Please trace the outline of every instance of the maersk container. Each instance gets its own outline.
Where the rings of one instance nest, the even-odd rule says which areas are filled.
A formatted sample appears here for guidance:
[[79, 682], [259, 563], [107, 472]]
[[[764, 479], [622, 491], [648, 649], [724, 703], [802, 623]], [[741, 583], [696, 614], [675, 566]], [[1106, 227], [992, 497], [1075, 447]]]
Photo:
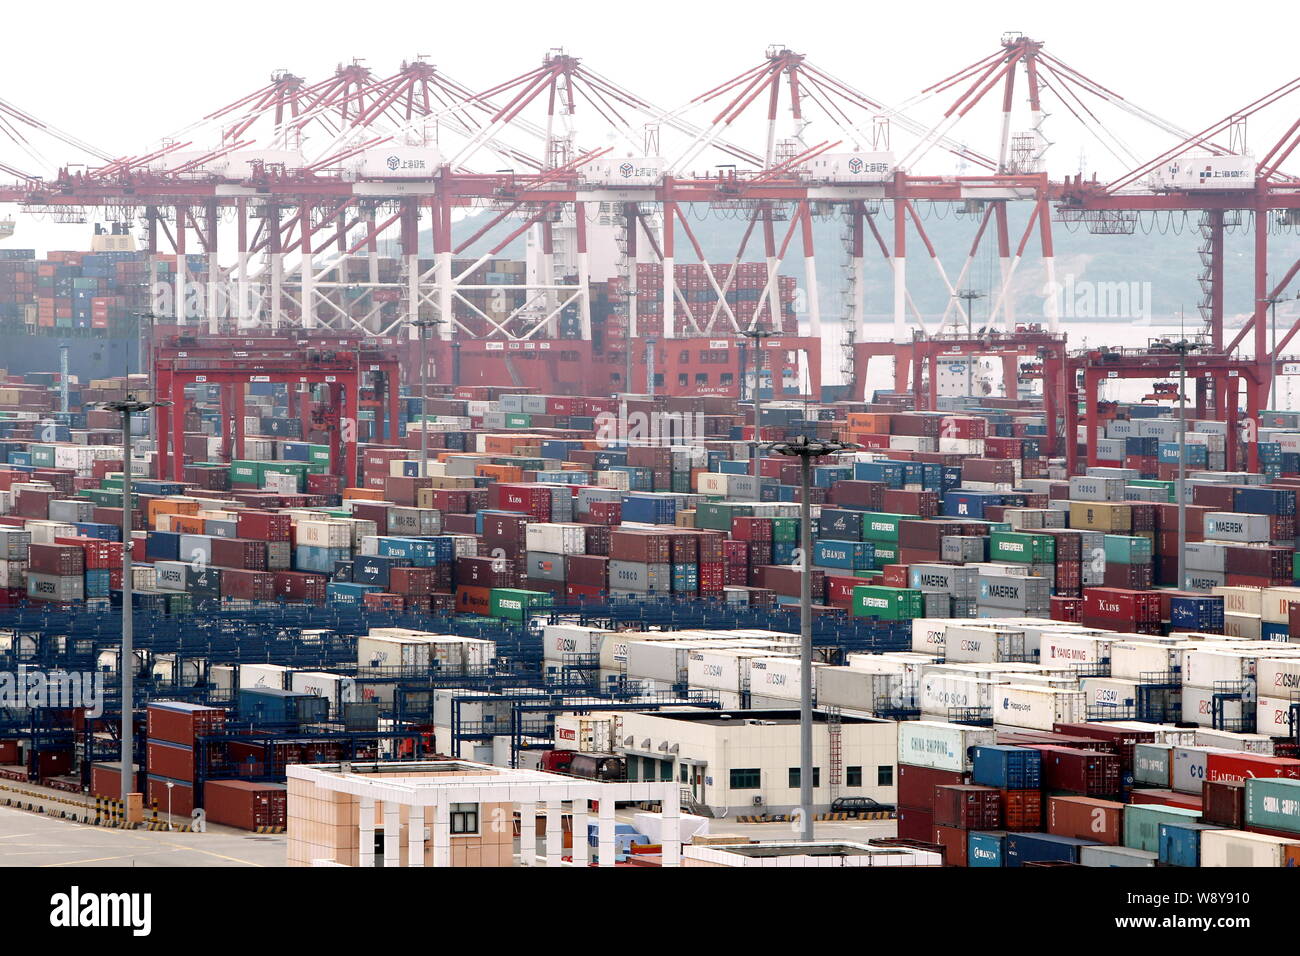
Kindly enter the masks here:
[[85, 583], [83, 575], [53, 575], [29, 571], [27, 575], [27, 594], [30, 599], [40, 601], [75, 602], [85, 600]]
[[898, 724], [898, 762], [935, 769], [967, 773], [971, 768], [971, 751], [974, 746], [990, 746], [996, 744], [996, 733], [990, 728], [931, 721], [903, 721]]
[[1020, 790], [1037, 789], [1041, 787], [1041, 753], [1030, 748], [1003, 745], [975, 746], [972, 756], [972, 783], [1001, 789]]
[[1159, 823], [1159, 843], [1158, 856], [1161, 864], [1184, 867], [1199, 867], [1201, 863], [1200, 845], [1203, 831], [1225, 829], [1221, 825], [1197, 822], [1186, 822], [1170, 823]]
[[1003, 867], [1007, 834], [1002, 831], [970, 831], [967, 843], [967, 867]]
[[988, 574], [981, 572], [979, 576], [979, 603], [984, 606], [1023, 611], [1039, 608], [1047, 608], [1050, 604], [1050, 582], [1044, 577], [1020, 577], [1007, 574]]
[[1300, 855], [1300, 837], [1294, 839], [1227, 829], [1202, 831], [1201, 836], [1201, 867], [1283, 867]]
[[1078, 863], [1081, 848], [1099, 846], [1097, 842], [1077, 838], [1041, 833], [1021, 833], [1007, 833], [1005, 845], [1005, 867], [1018, 867], [1030, 862], [1047, 862], [1056, 861]]
[[1270, 517], [1265, 514], [1255, 514], [1224, 512], [1210, 512], [1204, 516], [1204, 533], [1206, 538], [1243, 543], [1268, 543], [1271, 539]]
[[964, 599], [973, 599], [978, 591], [978, 569], [956, 565], [934, 563], [936, 564], [912, 564], [909, 570], [909, 584], [912, 588], [926, 592], [940, 592]]
[[1198, 810], [1154, 804], [1130, 804], [1125, 807], [1124, 820], [1124, 845], [1132, 848], [1158, 853], [1159, 849], [1160, 833], [1159, 828], [1161, 823], [1197, 822], [1202, 813]]

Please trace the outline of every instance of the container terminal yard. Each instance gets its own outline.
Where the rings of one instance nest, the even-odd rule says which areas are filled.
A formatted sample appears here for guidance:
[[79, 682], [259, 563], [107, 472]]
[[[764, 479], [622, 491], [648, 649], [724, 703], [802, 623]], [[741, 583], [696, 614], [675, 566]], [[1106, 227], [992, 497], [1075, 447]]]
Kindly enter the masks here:
[[[357, 59], [314, 78], [279, 69], [171, 135], [106, 152], [2, 100], [9, 137], [62, 157], [50, 170], [0, 152], [0, 200], [14, 211], [0, 255], [0, 558], [0, 865], [32, 867], [817, 867], [1158, 869], [1170, 880], [1193, 869], [1300, 867], [1300, 410], [1289, 403], [1297, 291], [1299, 78], [1185, 129], [1112, 91], [1095, 56], [1087, 72], [1064, 62], [1049, 42], [1011, 31], [895, 108], [797, 50], [778, 44], [705, 75], [687, 106], [666, 111], [586, 57], [557, 48], [481, 87], [458, 82], [423, 56], [384, 70]], [[1199, 295], [1172, 325], [1128, 322], [1105, 344], [1073, 337], [1075, 277], [1058, 271], [1057, 232], [1101, 247], [1174, 224], [1197, 236], [1182, 273]], [[1053, 129], [1069, 126], [1114, 146], [1113, 114], [1164, 144], [1109, 175], [1057, 171]], [[84, 225], [82, 249], [37, 249], [22, 237], [37, 218]], [[993, 117], [988, 136], [961, 126], [972, 110]], [[957, 233], [965, 257], [940, 254]]]

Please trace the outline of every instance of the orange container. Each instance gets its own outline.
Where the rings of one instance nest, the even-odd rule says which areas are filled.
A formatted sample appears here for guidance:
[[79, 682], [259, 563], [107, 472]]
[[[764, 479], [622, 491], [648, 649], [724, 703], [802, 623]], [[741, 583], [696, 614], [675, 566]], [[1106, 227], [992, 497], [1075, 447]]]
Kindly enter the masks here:
[[484, 464], [475, 465], [475, 475], [479, 477], [487, 477], [499, 482], [512, 483], [523, 481], [523, 470], [515, 466]]
[[382, 489], [355, 488], [345, 488], [342, 494], [343, 499], [381, 501], [386, 500]]
[[146, 513], [147, 524], [151, 528], [156, 528], [158, 515], [165, 514], [196, 515], [199, 509], [198, 501], [172, 498], [156, 498], [148, 501]]

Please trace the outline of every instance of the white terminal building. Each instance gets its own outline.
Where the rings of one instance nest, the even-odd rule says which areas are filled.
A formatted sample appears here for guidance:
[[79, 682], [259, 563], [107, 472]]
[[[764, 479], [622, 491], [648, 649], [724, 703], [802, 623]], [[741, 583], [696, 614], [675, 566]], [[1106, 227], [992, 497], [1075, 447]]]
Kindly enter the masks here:
[[[690, 805], [710, 809], [715, 816], [788, 812], [798, 806], [800, 785], [799, 712], [791, 709], [718, 711], [684, 709], [651, 713], [622, 713], [616, 751], [626, 759], [628, 781], [671, 782], [691, 795]], [[882, 803], [896, 803], [897, 724], [891, 720], [813, 712], [814, 813], [827, 811], [835, 797], [870, 797]]]

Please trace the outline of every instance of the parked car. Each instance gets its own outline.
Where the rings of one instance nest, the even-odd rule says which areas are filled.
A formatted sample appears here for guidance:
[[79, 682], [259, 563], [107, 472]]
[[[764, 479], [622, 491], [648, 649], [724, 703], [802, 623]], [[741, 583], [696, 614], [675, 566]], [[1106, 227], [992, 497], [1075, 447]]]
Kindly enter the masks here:
[[893, 804], [885, 804], [868, 797], [838, 797], [831, 803], [831, 812], [866, 813], [870, 812], [885, 813], [894, 813], [897, 807]]

